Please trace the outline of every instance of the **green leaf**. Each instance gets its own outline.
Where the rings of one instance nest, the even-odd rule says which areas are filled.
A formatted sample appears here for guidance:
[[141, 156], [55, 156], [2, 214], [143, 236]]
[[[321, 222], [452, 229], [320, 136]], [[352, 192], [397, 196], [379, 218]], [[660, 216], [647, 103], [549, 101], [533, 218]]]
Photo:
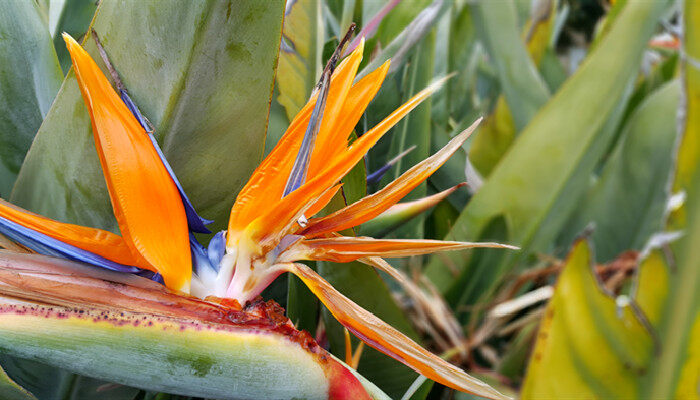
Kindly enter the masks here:
[[451, 78], [449, 83], [445, 88], [449, 104], [448, 110], [454, 115], [460, 117], [467, 113], [473, 106], [474, 93], [476, 89], [475, 80], [475, 60], [479, 57], [475, 57], [475, 50], [478, 42], [472, 16], [471, 8], [465, 5], [459, 8], [456, 2], [452, 7], [451, 13], [452, 17], [450, 23], [450, 36], [446, 43], [437, 42], [438, 48], [442, 45], [448, 46], [448, 66], [447, 73], [456, 73], [455, 77]]
[[5, 372], [1, 367], [0, 369], [0, 392], [2, 395], [4, 400], [36, 400], [36, 397], [20, 386], [11, 379]]
[[675, 263], [670, 270], [668, 296], [661, 310], [658, 326], [658, 335], [662, 348], [660, 358], [650, 366], [650, 374], [643, 384], [644, 398], [697, 398], [700, 345], [700, 293], [697, 289], [700, 285], [700, 268], [698, 268], [700, 235], [700, 157], [697, 148], [685, 148], [700, 143], [700, 65], [697, 61], [700, 57], [700, 34], [698, 23], [700, 19], [700, 3], [692, 1], [684, 1], [683, 21], [686, 38], [683, 82], [685, 99], [684, 107], [678, 113], [685, 118], [680, 126], [683, 136], [678, 155], [678, 163], [674, 184], [676, 188], [685, 190], [687, 194], [686, 204], [672, 217], [669, 224], [672, 229], [683, 228], [684, 236], [672, 246]]
[[534, 349], [521, 395], [522, 399], [559, 398], [638, 398], [642, 395], [636, 383], [645, 372], [653, 358], [653, 341], [648, 329], [639, 319], [631, 307], [618, 308], [616, 301], [600, 288], [592, 269], [594, 259], [586, 240], [578, 240], [567, 258], [562, 272], [558, 279], [554, 295], [548, 305], [538, 333], [538, 339]]
[[78, 40], [86, 34], [96, 10], [98, 1], [92, 0], [64, 0], [62, 1], [52, 1], [49, 7], [49, 24], [50, 32], [53, 38], [53, 42], [63, 73], [67, 74], [71, 67], [71, 60], [61, 34], [65, 31]]
[[564, 236], [560, 242], [564, 247], [590, 223], [596, 224], [591, 238], [595, 244], [597, 262], [611, 261], [618, 254], [629, 249], [641, 250], [652, 234], [662, 230], [668, 196], [669, 180], [673, 163], [673, 155], [677, 136], [676, 115], [680, 97], [680, 86], [677, 80], [664, 86], [648, 96], [629, 119], [598, 181], [581, 200], [576, 212], [564, 232]]
[[[677, 193], [688, 189], [693, 175], [700, 167], [700, 61], [700, 4], [692, 1], [685, 1], [683, 16], [684, 28], [687, 32], [684, 36], [683, 49], [685, 53], [684, 61], [681, 66], [682, 76], [681, 80], [685, 110], [683, 116], [677, 165], [673, 185], [673, 191]], [[683, 228], [685, 224], [685, 213], [683, 209], [679, 209], [671, 215], [670, 225], [676, 228]]]
[[653, 251], [641, 262], [637, 287], [633, 303], [626, 295], [614, 299], [600, 287], [592, 271], [593, 255], [585, 241], [577, 241], [569, 256], [546, 311], [521, 395], [523, 399], [582, 397], [589, 398], [638, 398], [642, 399], [679, 398], [697, 398], [697, 390], [700, 347], [700, 296], [696, 289], [700, 283], [700, 270], [696, 267], [700, 254], [697, 244], [700, 240], [700, 174], [696, 174], [689, 197], [687, 234], [672, 246], [672, 257], [667, 257], [665, 252]]
[[545, 9], [544, 14], [530, 19], [524, 30], [522, 40], [514, 29], [505, 29], [501, 26], [515, 26], [514, 10], [507, 2], [488, 2], [474, 6], [475, 25], [480, 28], [481, 38], [494, 61], [503, 93], [498, 99], [493, 111], [476, 133], [469, 151], [469, 157], [478, 171], [484, 176], [488, 176], [494, 167], [509, 148], [518, 133], [529, 121], [535, 113], [549, 98], [549, 90], [536, 69], [548, 47], [556, 15], [556, 0], [543, 0], [539, 5]]
[[321, 6], [320, 0], [299, 0], [289, 3], [285, 16], [282, 47], [280, 52], [277, 76], [277, 83], [279, 94], [277, 101], [284, 107], [288, 120], [291, 121], [297, 113], [306, 103], [319, 77], [323, 67], [321, 57], [324, 41], [324, 33]]
[[[564, 224], [584, 189], [592, 171], [606, 150], [611, 139], [634, 80], [647, 41], [655, 29], [658, 17], [665, 8], [667, 2], [636, 2], [626, 7], [607, 37], [557, 93], [533, 118], [462, 213], [447, 238], [453, 240], [472, 241], [485, 239], [485, 232], [499, 233], [492, 239], [523, 247], [519, 252], [492, 252], [480, 250], [475, 251], [471, 261], [458, 253], [447, 256], [462, 273], [456, 281], [440, 258], [433, 256], [426, 273], [441, 290], [447, 292], [455, 288], [447, 295], [453, 304], [474, 303], [480, 297], [491, 293], [503, 274], [525, 260], [526, 256], [538, 251], [548, 251], [549, 246]], [[470, 282], [470, 290], [459, 287]]]
[[411, 50], [429, 33], [434, 25], [438, 22], [440, 18], [450, 7], [450, 2], [443, 0], [434, 0], [431, 4], [422, 10], [395, 38], [358, 73], [357, 80], [380, 66], [386, 61], [391, 59], [391, 63], [390, 72], [396, 71], [399, 67], [403, 66], [407, 56], [411, 54]]
[[[391, 134], [390, 155], [397, 155], [414, 146], [413, 150], [400, 159], [392, 169], [393, 173], [389, 173], [382, 181], [384, 186], [395, 179], [412, 167], [431, 155], [431, 122], [432, 100], [428, 98], [401, 121]], [[408, 65], [407, 73], [403, 82], [404, 86], [402, 102], [406, 102], [411, 97], [429, 85], [433, 78], [436, 34], [432, 33], [426, 36], [418, 46]], [[402, 238], [423, 238], [425, 215], [423, 214], [407, 222], [391, 235]], [[403, 201], [414, 200], [426, 196], [427, 192], [427, 183], [422, 183], [405, 196]]]
[[0, 356], [0, 361], [10, 376], [28, 390], [40, 400], [132, 400], [140, 390], [133, 388], [95, 379], [75, 375], [48, 365], [29, 360]]
[[[549, 91], [545, 83], [539, 74], [535, 63], [528, 52], [518, 30], [517, 16], [513, 0], [499, 1], [486, 1], [480, 0], [471, 6], [475, 25], [482, 41], [498, 74], [499, 81], [517, 129], [523, 129], [549, 98]], [[532, 30], [539, 33], [532, 50], [546, 47], [553, 19], [551, 16], [543, 28], [539, 21], [532, 21], [539, 27]], [[538, 62], [540, 57], [535, 57]]]
[[[697, 398], [698, 356], [700, 352], [700, 296], [696, 290], [700, 282], [700, 270], [696, 267], [700, 254], [697, 245], [700, 241], [700, 174], [697, 168], [697, 158], [687, 156], [689, 150], [679, 147], [680, 154], [686, 154], [685, 165], [680, 160], [675, 182], [689, 193], [682, 218], [672, 217], [671, 227], [677, 228], [680, 222], [685, 229], [684, 237], [670, 246], [671, 256], [667, 257], [669, 249], [651, 252], [641, 263], [635, 298], [638, 312], [630, 314], [630, 306], [624, 307], [621, 315], [616, 301], [600, 290], [589, 266], [593, 259], [584, 242], [576, 245], [562, 274], [548, 310], [531, 362], [522, 395], [523, 399], [549, 397], [625, 397], [646, 399], [667, 398]], [[685, 125], [696, 118], [700, 109], [687, 102], [680, 112], [686, 119], [681, 129], [692, 138], [695, 125]], [[700, 17], [700, 9], [693, 1], [685, 3], [686, 28], [693, 26], [688, 16]], [[696, 89], [691, 78], [685, 92], [692, 95]], [[550, 379], [555, 372], [558, 379]]]
[[46, 23], [45, 16], [36, 1], [10, 0], [4, 2], [0, 19], [0, 196], [8, 197], [27, 152], [37, 131], [49, 109], [54, 98], [60, 87], [62, 76]]
[[[283, 11], [283, 1], [234, 0], [225, 2], [188, 2], [176, 7], [163, 7], [159, 1], [124, 2], [101, 2], [92, 25], [101, 38], [107, 52], [134, 100], [156, 128], [156, 135], [172, 167], [200, 214], [216, 221], [211, 227], [215, 231], [224, 227], [237, 192], [261, 159], [281, 30]], [[67, 77], [28, 155], [13, 192], [13, 202], [28, 209], [62, 221], [109, 229], [116, 227], [91, 133], [90, 120], [72, 71]], [[88, 39], [85, 44], [93, 58], [99, 59], [93, 39]]]
[[[372, 38], [382, 47], [384, 47], [397, 37], [415, 18], [420, 12], [430, 4], [430, 0], [419, 0], [403, 1], [399, 0], [397, 3], [383, 19], [378, 27], [375, 36]], [[388, 1], [365, 1], [363, 4], [363, 25], [366, 25], [385, 5], [397, 0], [390, 0]]]

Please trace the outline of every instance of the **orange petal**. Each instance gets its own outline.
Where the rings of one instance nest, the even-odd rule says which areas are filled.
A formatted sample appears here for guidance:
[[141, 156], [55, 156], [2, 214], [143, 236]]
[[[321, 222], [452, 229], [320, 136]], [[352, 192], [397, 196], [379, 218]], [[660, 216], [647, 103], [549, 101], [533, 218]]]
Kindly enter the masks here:
[[356, 226], [368, 221], [377, 216], [395, 204], [434, 172], [447, 161], [452, 154], [456, 151], [475, 129], [481, 121], [481, 117], [469, 127], [452, 139], [449, 143], [436, 153], [413, 167], [382, 189], [375, 193], [365, 197], [353, 204], [325, 217], [309, 221], [309, 225], [299, 234], [309, 237], [314, 237], [326, 233], [339, 231]]
[[176, 186], [162, 163], [147, 134], [116, 93], [103, 73], [84, 49], [68, 35], [63, 34], [71, 57], [75, 73], [86, 105], [91, 117], [95, 141], [116, 218], [125, 241], [134, 254], [140, 254], [156, 270], [162, 275], [167, 286], [173, 289], [188, 291], [191, 275], [191, 260], [187, 222], [184, 207]]
[[0, 217], [6, 218], [23, 226], [84, 250], [97, 254], [107, 259], [121, 264], [141, 267], [153, 270], [151, 266], [141, 258], [134, 256], [122, 237], [108, 231], [60, 222], [27, 211], [0, 199]]
[[248, 228], [251, 240], [258, 243], [264, 248], [274, 247], [284, 235], [290, 233], [297, 219], [302, 215], [306, 208], [336, 183], [353, 168], [379, 139], [402, 118], [441, 86], [443, 81], [439, 81], [420, 92], [410, 99], [377, 125], [359, 138], [340, 155], [329, 162], [325, 169], [296, 190], [285, 197], [275, 205], [266, 207], [267, 211], [255, 220]]
[[[316, 92], [294, 118], [284, 134], [270, 153], [256, 169], [247, 183], [239, 193], [232, 208], [227, 237], [229, 246], [237, 239], [241, 231], [260, 214], [260, 210], [269, 205], [271, 201], [276, 201], [282, 198], [285, 186], [296, 156], [300, 148], [304, 134], [317, 99]], [[336, 69], [331, 78], [331, 84], [329, 91], [326, 108], [328, 111], [332, 98], [335, 102], [348, 96], [357, 97], [357, 90], [351, 89], [349, 94], [346, 88], [348, 80], [351, 84], [354, 78], [361, 53], [354, 54], [344, 59]], [[328, 132], [326, 117], [329, 113], [325, 111], [319, 136]], [[344, 92], [341, 97], [340, 91]], [[345, 82], [340, 84], [335, 82]]]
[[454, 389], [493, 399], [508, 399], [504, 395], [482, 382], [426, 350], [406, 336], [381, 320], [369, 311], [365, 310], [339, 292], [315, 272], [305, 265], [296, 263], [288, 265], [287, 269], [299, 277], [332, 313], [337, 320], [363, 341], [372, 347], [407, 365], [428, 378]]
[[352, 237], [341, 236], [337, 237], [303, 240], [296, 244], [288, 254], [281, 256], [281, 262], [295, 261], [303, 259], [310, 260], [338, 262], [343, 263], [354, 261], [361, 258], [377, 256], [387, 258], [394, 258], [452, 250], [460, 250], [478, 247], [517, 249], [517, 247], [495, 243], [485, 242], [464, 242], [417, 239], [413, 240], [405, 239], [377, 239], [366, 237]]
[[372, 101], [382, 85], [390, 66], [390, 62], [388, 61], [381, 66], [363, 78], [353, 86], [345, 101], [342, 110], [337, 113], [334, 125], [326, 125], [326, 118], [330, 111], [327, 107], [324, 117], [322, 128], [312, 154], [309, 167], [308, 176], [312, 177], [319, 173], [327, 166], [328, 162], [344, 152], [347, 147], [348, 139], [368, 105]]
[[440, 203], [460, 187], [466, 186], [466, 183], [461, 183], [441, 192], [409, 202], [395, 204], [377, 216], [363, 224], [361, 228], [361, 234], [372, 237], [382, 237], [387, 233]]

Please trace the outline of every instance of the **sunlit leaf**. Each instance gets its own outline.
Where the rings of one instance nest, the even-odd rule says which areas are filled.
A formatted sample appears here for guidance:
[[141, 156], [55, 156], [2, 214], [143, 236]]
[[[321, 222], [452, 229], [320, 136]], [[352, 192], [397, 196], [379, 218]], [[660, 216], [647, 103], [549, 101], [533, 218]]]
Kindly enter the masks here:
[[[282, 45], [278, 63], [277, 82], [279, 94], [277, 100], [285, 109], [288, 120], [292, 120], [297, 113], [306, 103], [312, 90], [320, 76], [320, 72], [323, 67], [321, 57], [324, 40], [324, 31], [321, 16], [321, 2], [317, 0], [296, 0], [288, 3], [285, 15]], [[275, 138], [270, 138], [276, 143]]]
[[[681, 135], [676, 171], [673, 184], [673, 192], [679, 192], [687, 189], [694, 173], [700, 166], [700, 61], [700, 6], [697, 2], [685, 1], [685, 7], [683, 15], [685, 28], [688, 32], [684, 35], [683, 46], [686, 55], [682, 65], [682, 75], [681, 82], [686, 112], [683, 116]], [[682, 227], [684, 223], [684, 211], [680, 209], [672, 215], [671, 226]]]
[[564, 268], [557, 281], [555, 293], [548, 305], [540, 327], [521, 395], [523, 399], [558, 398], [572, 397], [587, 398], [637, 398], [641, 396], [640, 389], [636, 383], [645, 372], [652, 359], [653, 343], [650, 333], [630, 307], [618, 309], [615, 300], [600, 287], [592, 271], [593, 255], [586, 240], [579, 240], [568, 255]]

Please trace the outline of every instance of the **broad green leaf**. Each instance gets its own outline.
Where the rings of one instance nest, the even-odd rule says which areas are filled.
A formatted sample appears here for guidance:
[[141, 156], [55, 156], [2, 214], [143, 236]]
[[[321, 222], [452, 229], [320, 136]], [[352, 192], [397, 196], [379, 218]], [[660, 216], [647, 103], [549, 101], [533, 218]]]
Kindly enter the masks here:
[[[543, 0], [537, 5], [545, 10], [543, 15], [538, 15], [528, 21], [521, 36], [511, 36], [514, 32], [500, 28], [506, 18], [506, 26], [513, 25], [512, 10], [508, 11], [507, 2], [489, 2], [485, 5], [475, 6], [475, 24], [480, 27], [482, 39], [492, 57], [500, 57], [505, 60], [504, 64], [512, 69], [506, 71], [499, 61], [495, 63], [499, 74], [499, 78], [504, 94], [499, 96], [492, 114], [485, 121], [476, 134], [469, 150], [469, 156], [476, 169], [484, 176], [488, 176], [494, 167], [511, 145], [518, 132], [531, 118], [534, 114], [549, 98], [548, 88], [539, 74], [537, 69], [549, 45], [556, 14], [556, 0]], [[525, 108], [520, 116], [510, 110], [514, 107], [516, 111]], [[525, 65], [523, 69], [516, 73], [516, 65]], [[510, 31], [511, 35], [502, 35]], [[521, 51], [525, 44], [525, 51]]]
[[70, 390], [70, 384], [77, 377], [70, 373], [45, 364], [34, 361], [7, 356], [4, 351], [0, 356], [0, 363], [11, 378], [39, 399], [42, 400], [61, 400]]
[[[590, 295], [584, 296], [568, 293], [565, 288], [576, 283], [576, 279], [568, 279], [578, 268], [570, 262], [559, 279], [558, 288], [549, 306], [550, 313], [554, 310], [554, 316], [543, 325], [531, 363], [523, 392], [523, 398], [580, 396], [601, 398], [609, 395], [609, 391], [625, 388], [629, 393], [626, 397], [646, 399], [669, 398], [698, 398], [698, 378], [700, 346], [700, 297], [697, 288], [700, 283], [700, 272], [698, 268], [700, 233], [700, 171], [697, 167], [697, 160], [689, 156], [683, 165], [679, 156], [679, 165], [675, 179], [677, 185], [688, 193], [683, 219], [671, 218], [670, 227], [677, 228], [680, 222], [685, 229], [682, 239], [670, 245], [671, 257], [667, 252], [653, 251], [641, 263], [635, 297], [639, 312], [630, 324], [627, 320], [594, 318], [591, 328], [582, 327], [582, 316], [617, 311], [612, 299], [599, 292], [593, 297], [606, 299], [607, 306], [596, 306]], [[637, 349], [636, 354], [651, 354], [650, 358], [636, 368], [624, 357], [623, 349], [640, 340], [646, 340], [651, 343]], [[693, 1], [685, 3], [686, 28], [690, 26], [688, 16], [700, 16], [700, 8]], [[685, 117], [685, 123], [697, 117], [698, 109], [692, 107], [690, 101], [678, 112]], [[578, 336], [578, 347], [586, 353], [577, 354], [572, 352], [572, 346], [556, 351], [557, 343], [574, 340]], [[601, 343], [591, 343], [589, 337], [606, 337], [613, 357], [606, 357]], [[601, 377], [589, 368], [593, 363], [606, 358], [605, 376]], [[577, 280], [600, 291], [589, 270]], [[549, 377], [555, 370], [558, 378], [555, 382], [567, 382], [563, 375], [579, 385], [558, 386]], [[687, 135], [695, 126], [680, 124], [681, 130]], [[610, 332], [624, 332], [621, 337], [612, 342]], [[641, 322], [645, 325], [647, 333], [632, 328]], [[680, 146], [679, 155], [692, 151]], [[686, 86], [686, 95], [693, 92], [692, 86]], [[622, 368], [623, 373], [609, 374]], [[584, 247], [580, 242], [573, 250]], [[590, 353], [589, 348], [596, 348], [595, 353]], [[587, 332], [585, 337], [578, 332]]]
[[451, 9], [450, 37], [448, 41], [448, 68], [447, 73], [456, 73], [455, 77], [451, 78], [445, 89], [447, 93], [449, 104], [448, 110], [455, 116], [463, 116], [472, 106], [473, 100], [476, 89], [474, 63], [475, 57], [475, 48], [478, 44], [473, 20], [471, 8], [465, 5], [459, 8], [456, 2]]
[[581, 200], [578, 208], [564, 232], [564, 237], [560, 242], [567, 248], [572, 239], [591, 223], [596, 224], [592, 237], [596, 251], [596, 257], [599, 262], [609, 261], [622, 252], [629, 249], [641, 250], [652, 234], [662, 230], [665, 213], [677, 134], [676, 123], [676, 111], [679, 105], [680, 87], [678, 80], [664, 86], [648, 96], [629, 119], [597, 182]]
[[464, 254], [445, 255], [462, 273], [456, 281], [441, 258], [433, 257], [426, 273], [440, 289], [446, 292], [454, 288], [447, 296], [455, 304], [477, 301], [480, 296], [490, 293], [506, 271], [511, 270], [533, 252], [545, 251], [564, 224], [584, 189], [593, 169], [608, 147], [633, 82], [647, 41], [656, 27], [657, 19], [666, 6], [667, 2], [634, 2], [625, 8], [610, 33], [557, 93], [533, 118], [462, 213], [447, 238], [467, 241], [491, 239], [520, 246], [522, 250], [518, 252], [475, 251], [470, 264]]
[[588, 244], [585, 240], [578, 240], [568, 256], [564, 268], [558, 279], [554, 295], [547, 306], [538, 334], [538, 338], [532, 354], [521, 396], [522, 400], [548, 398], [586, 398], [601, 399], [624, 398], [639, 398], [642, 394], [637, 383], [653, 359], [653, 342], [648, 330], [630, 307], [618, 308], [616, 301], [600, 288], [592, 269], [594, 259]]
[[87, 33], [91, 21], [94, 15], [98, 3], [94, 0], [51, 0], [49, 6], [49, 27], [53, 40], [54, 45], [63, 73], [67, 74], [71, 67], [71, 60], [62, 37], [62, 32], [67, 32], [77, 40]]
[[299, 0], [288, 3], [285, 13], [282, 47], [280, 53], [276, 80], [279, 93], [277, 100], [285, 109], [288, 120], [291, 121], [297, 113], [306, 103], [312, 90], [320, 76], [322, 65], [321, 54], [324, 42], [324, 35], [321, 6], [321, 0]]
[[20, 386], [11, 379], [5, 372], [1, 367], [0, 370], [0, 392], [5, 400], [36, 400], [36, 397]]
[[[237, 192], [261, 159], [284, 10], [282, 1], [235, 0], [227, 2], [186, 2], [177, 7], [163, 7], [161, 2], [152, 0], [136, 2], [101, 2], [92, 26], [100, 36], [110, 58], [134, 100], [156, 128], [156, 135], [171, 165], [200, 215], [217, 221], [210, 227], [215, 231], [224, 227]], [[71, 223], [111, 229], [116, 227], [94, 144], [88, 115], [72, 71], [67, 77], [32, 146], [14, 189], [12, 199], [14, 203], [47, 216]], [[88, 38], [84, 44], [94, 59], [99, 59], [93, 39]]]
[[6, 0], [3, 4], [0, 16], [0, 196], [7, 198], [34, 137], [48, 111], [61, 83], [62, 76], [46, 23], [46, 18], [36, 1], [16, 0]]
[[353, 22], [353, 18], [356, 6], [356, 0], [343, 0], [342, 11], [340, 15], [339, 25], [339, 29], [336, 36], [340, 37], [348, 30], [350, 26]]
[[544, 53], [539, 67], [541, 75], [546, 82], [551, 92], [555, 93], [566, 80], [568, 78], [567, 73], [561, 61], [556, 54], [555, 49], [550, 48]]

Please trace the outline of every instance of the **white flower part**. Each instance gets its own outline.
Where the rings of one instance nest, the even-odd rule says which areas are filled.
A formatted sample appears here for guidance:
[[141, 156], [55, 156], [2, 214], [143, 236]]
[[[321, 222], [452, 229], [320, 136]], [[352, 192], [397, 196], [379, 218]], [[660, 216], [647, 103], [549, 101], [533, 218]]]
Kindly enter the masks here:
[[212, 294], [211, 291], [211, 285], [206, 280], [201, 278], [198, 274], [193, 273], [191, 280], [191, 289], [190, 294], [197, 297], [202, 298], [202, 299]]
[[308, 219], [302, 214], [298, 219], [297, 221], [298, 225], [302, 228], [304, 228], [306, 227], [308, 223]]
[[219, 266], [219, 271], [214, 281], [209, 286], [213, 294], [218, 297], [224, 297], [233, 276], [236, 264], [238, 253], [237, 248], [227, 248]]

